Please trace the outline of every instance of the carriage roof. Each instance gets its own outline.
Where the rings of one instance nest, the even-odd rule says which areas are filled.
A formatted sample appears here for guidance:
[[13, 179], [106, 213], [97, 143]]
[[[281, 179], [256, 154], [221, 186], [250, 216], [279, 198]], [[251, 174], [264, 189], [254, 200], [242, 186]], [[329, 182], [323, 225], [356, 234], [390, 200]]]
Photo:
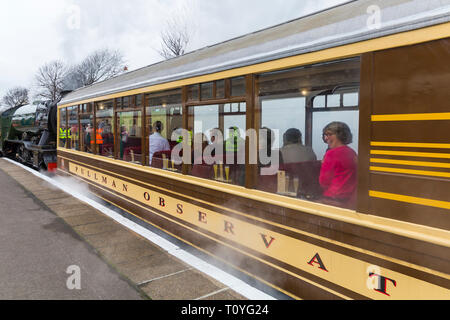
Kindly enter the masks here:
[[[450, 21], [450, 0], [360, 0], [350, 2], [265, 29], [194, 51], [179, 57], [147, 66], [121, 75], [111, 79], [78, 89], [66, 95], [60, 103], [61, 105], [121, 92], [173, 81], [204, 75], [302, 54], [372, 39], [448, 22]], [[373, 28], [370, 23], [371, 11], [374, 5], [381, 9], [381, 23], [378, 28]]]

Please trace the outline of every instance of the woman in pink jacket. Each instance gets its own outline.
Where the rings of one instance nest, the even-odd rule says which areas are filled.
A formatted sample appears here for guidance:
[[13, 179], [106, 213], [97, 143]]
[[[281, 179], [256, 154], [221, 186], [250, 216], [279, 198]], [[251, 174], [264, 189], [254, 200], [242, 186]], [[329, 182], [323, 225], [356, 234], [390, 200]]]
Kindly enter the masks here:
[[353, 138], [349, 127], [345, 123], [339, 122], [332, 122], [323, 129], [323, 140], [329, 147], [322, 164], [319, 181], [323, 189], [324, 202], [335, 205], [354, 209], [357, 184], [357, 153], [347, 145], [352, 143]]

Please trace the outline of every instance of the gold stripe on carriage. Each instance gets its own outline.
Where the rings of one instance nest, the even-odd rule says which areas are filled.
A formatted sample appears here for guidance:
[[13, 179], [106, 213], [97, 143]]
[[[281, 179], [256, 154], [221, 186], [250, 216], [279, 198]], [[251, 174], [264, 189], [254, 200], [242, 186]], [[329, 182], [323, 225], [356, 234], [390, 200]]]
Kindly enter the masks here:
[[450, 120], [450, 113], [417, 113], [415, 114], [401, 114], [379, 115], [371, 115], [372, 122], [381, 122], [402, 121], [433, 121], [446, 120]]
[[423, 198], [408, 196], [390, 193], [375, 191], [372, 190], [368, 192], [370, 197], [385, 199], [397, 201], [422, 205], [445, 209], [450, 209], [450, 202]]

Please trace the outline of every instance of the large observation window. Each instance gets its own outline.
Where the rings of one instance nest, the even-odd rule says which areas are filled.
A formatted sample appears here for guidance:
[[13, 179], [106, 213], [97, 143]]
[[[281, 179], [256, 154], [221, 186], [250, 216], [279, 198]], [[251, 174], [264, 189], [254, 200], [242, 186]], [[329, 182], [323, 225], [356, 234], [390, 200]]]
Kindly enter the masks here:
[[67, 121], [67, 108], [63, 108], [59, 109], [59, 122], [58, 141], [58, 146], [62, 148], [66, 148], [68, 130]]
[[151, 167], [179, 172], [182, 170], [181, 163], [176, 163], [171, 160], [171, 152], [176, 145], [180, 142], [181, 131], [183, 127], [183, 119], [182, 94], [180, 89], [148, 94], [145, 97], [145, 111], [146, 115], [145, 122], [145, 126], [147, 131], [145, 140], [146, 156], [145, 163]]
[[94, 119], [92, 107], [93, 104], [89, 103], [88, 104], [84, 104], [80, 106], [79, 121], [81, 126], [80, 137], [80, 151], [90, 153], [94, 153], [94, 144], [95, 146], [93, 135], [94, 137]]
[[[344, 60], [261, 74], [254, 77], [244, 76], [189, 85], [184, 88], [117, 98], [60, 110], [60, 146], [66, 145], [67, 126], [71, 126], [71, 132], [81, 132], [79, 137], [71, 136], [71, 147], [82, 151], [180, 173], [240, 186], [254, 185], [258, 190], [350, 208], [354, 206], [356, 192], [359, 113], [360, 58], [352, 58]], [[247, 89], [247, 82], [256, 78], [256, 105], [247, 105], [251, 96]], [[248, 123], [257, 124], [255, 130], [247, 128]]]
[[102, 156], [113, 158], [114, 156], [114, 117], [113, 100], [103, 101], [95, 104], [96, 108], [96, 132], [95, 137], [97, 148], [97, 153]]
[[79, 107], [78, 106], [75, 106], [67, 108], [68, 116], [68, 124], [69, 130], [68, 128], [67, 138], [69, 142], [67, 146], [69, 148], [73, 150], [79, 150], [79, 136], [80, 131], [79, 127], [78, 112]]
[[191, 155], [183, 160], [189, 161], [189, 174], [194, 176], [242, 186], [245, 185], [245, 162], [246, 114], [246, 105], [244, 101], [239, 103], [232, 103], [196, 106], [189, 107], [188, 121], [189, 123], [189, 132], [193, 139], [191, 146]]
[[298, 68], [286, 71], [263, 74], [258, 77], [260, 120], [262, 131], [260, 135], [260, 148], [266, 152], [259, 152], [258, 189], [288, 196], [316, 201], [343, 207], [353, 208], [355, 204], [357, 176], [357, 161], [359, 118], [359, 96], [360, 62], [358, 58], [326, 63]]
[[118, 150], [118, 158], [124, 161], [136, 163], [142, 163], [142, 136], [143, 132], [142, 127], [142, 112], [137, 110], [135, 111], [127, 111], [117, 112], [117, 120], [118, 136], [117, 140]]

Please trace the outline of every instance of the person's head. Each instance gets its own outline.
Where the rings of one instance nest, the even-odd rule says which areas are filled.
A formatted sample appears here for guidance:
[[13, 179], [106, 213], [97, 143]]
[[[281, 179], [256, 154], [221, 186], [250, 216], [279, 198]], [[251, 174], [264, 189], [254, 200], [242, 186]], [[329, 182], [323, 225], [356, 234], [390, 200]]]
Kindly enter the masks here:
[[161, 133], [163, 129], [163, 123], [160, 121], [156, 121], [153, 125], [153, 132]]
[[323, 141], [328, 144], [328, 146], [332, 149], [343, 145], [347, 145], [353, 143], [353, 136], [350, 129], [348, 125], [342, 122], [332, 122], [326, 126], [323, 130]]
[[283, 138], [283, 143], [284, 145], [295, 144], [301, 144], [302, 142], [302, 134], [300, 130], [295, 128], [290, 128], [284, 133]]

